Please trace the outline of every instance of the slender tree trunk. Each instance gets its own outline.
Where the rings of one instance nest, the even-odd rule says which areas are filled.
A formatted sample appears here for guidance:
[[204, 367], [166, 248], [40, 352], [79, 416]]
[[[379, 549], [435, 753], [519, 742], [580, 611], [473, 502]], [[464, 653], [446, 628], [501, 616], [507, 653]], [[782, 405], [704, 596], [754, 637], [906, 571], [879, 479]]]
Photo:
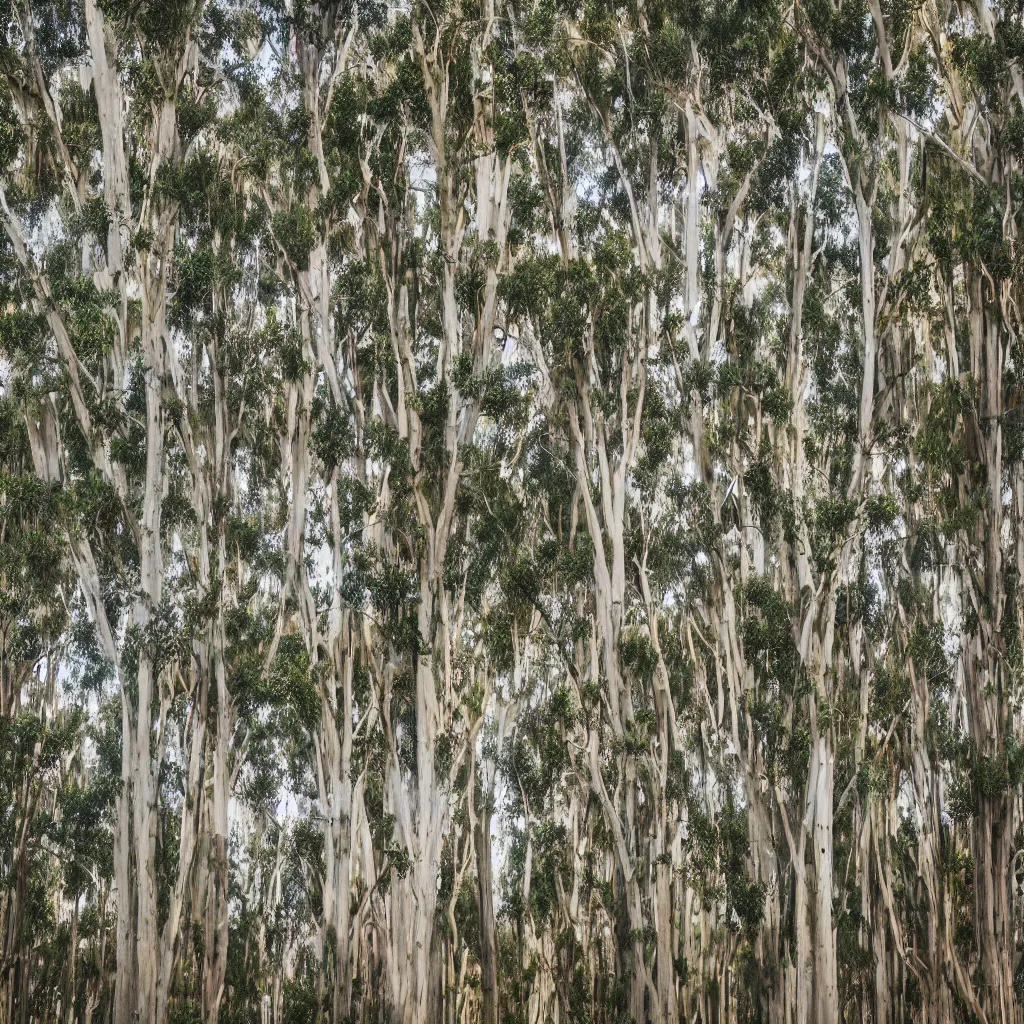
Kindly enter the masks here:
[[474, 827], [474, 842], [476, 862], [481, 953], [480, 957], [482, 1005], [481, 1024], [498, 1024], [498, 990], [496, 928], [493, 900], [493, 882], [491, 836], [491, 820], [492, 810], [486, 793], [483, 804], [478, 810]]
[[206, 902], [205, 935], [205, 959], [203, 983], [203, 1007], [207, 1024], [217, 1024], [223, 995], [227, 966], [228, 922], [228, 806], [231, 771], [228, 761], [232, 729], [231, 697], [227, 687], [225, 657], [226, 643], [222, 615], [214, 628], [219, 641], [214, 654], [214, 672], [217, 696], [216, 729], [213, 763], [213, 785], [211, 853], [212, 867], [209, 877], [209, 890]]

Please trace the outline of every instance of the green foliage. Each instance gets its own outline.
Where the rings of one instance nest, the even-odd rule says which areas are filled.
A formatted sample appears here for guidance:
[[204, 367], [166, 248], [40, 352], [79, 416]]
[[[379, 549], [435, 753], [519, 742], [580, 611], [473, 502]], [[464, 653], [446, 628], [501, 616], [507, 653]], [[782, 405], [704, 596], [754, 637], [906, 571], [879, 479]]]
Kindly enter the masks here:
[[[153, 911], [171, 1020], [408, 1020], [419, 996], [436, 1016], [474, 1016], [488, 995], [491, 938], [497, 953], [497, 1017], [623, 1024], [632, 1016], [765, 1021], [785, 1014], [805, 927], [828, 956], [798, 966], [811, 993], [836, 993], [839, 1021], [871, 1016], [873, 984], [890, 985], [892, 1016], [917, 1020], [930, 1006], [996, 1018], [1021, 987], [1014, 914], [1004, 908], [1021, 847], [1020, 12], [908, 3], [547, 0], [487, 8], [452, 0], [388, 11], [379, 3], [16, 2], [0, 45], [0, 973], [17, 1019], [81, 1016], [113, 1003], [125, 926]], [[478, 831], [492, 828], [495, 923], [479, 893]], [[929, 938], [937, 920], [952, 938], [937, 961]]]

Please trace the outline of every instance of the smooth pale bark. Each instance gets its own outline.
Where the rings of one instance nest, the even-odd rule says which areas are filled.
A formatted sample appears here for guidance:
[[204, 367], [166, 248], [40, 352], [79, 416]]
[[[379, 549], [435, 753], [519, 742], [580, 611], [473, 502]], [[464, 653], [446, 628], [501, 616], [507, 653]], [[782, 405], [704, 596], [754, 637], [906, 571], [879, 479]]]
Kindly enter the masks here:
[[207, 1024], [217, 1024], [223, 995], [227, 967], [229, 878], [228, 849], [229, 834], [228, 807], [231, 774], [228, 759], [233, 726], [230, 694], [228, 690], [224, 659], [227, 646], [224, 634], [223, 610], [214, 629], [219, 640], [215, 657], [214, 674], [216, 681], [216, 735], [213, 753], [213, 795], [211, 820], [212, 830], [210, 855], [211, 861], [205, 921], [205, 966], [203, 978], [203, 1006]]
[[[989, 610], [975, 618], [975, 626], [962, 637], [967, 718], [972, 748], [970, 754], [973, 763], [995, 765], [1006, 749], [1009, 716], [1005, 697], [1007, 687], [1000, 634], [1006, 600], [1003, 561], [1003, 504], [994, 498], [1003, 492], [1002, 431], [1004, 339], [989, 305], [994, 298], [979, 274], [967, 275], [971, 369], [982, 388], [978, 410], [969, 414], [964, 427], [973, 433], [986, 493], [991, 496], [972, 536], [975, 551], [983, 552], [983, 576], [964, 573], [961, 586], [975, 606]], [[1013, 985], [1014, 927], [1007, 880], [1011, 877], [1011, 862], [1014, 794], [1006, 784], [999, 791], [985, 792], [979, 785], [974, 795], [976, 808], [972, 824], [972, 847], [974, 871], [974, 927], [984, 979], [979, 999], [988, 1021], [1015, 1024], [1022, 1016]], [[981, 430], [982, 421], [991, 425]]]
[[491, 826], [492, 808], [486, 796], [483, 803], [477, 810], [473, 827], [474, 848], [477, 880], [478, 910], [481, 948], [480, 959], [482, 1004], [480, 1020], [481, 1024], [497, 1024], [499, 1019], [496, 926], [494, 910], [494, 885], [492, 861]]

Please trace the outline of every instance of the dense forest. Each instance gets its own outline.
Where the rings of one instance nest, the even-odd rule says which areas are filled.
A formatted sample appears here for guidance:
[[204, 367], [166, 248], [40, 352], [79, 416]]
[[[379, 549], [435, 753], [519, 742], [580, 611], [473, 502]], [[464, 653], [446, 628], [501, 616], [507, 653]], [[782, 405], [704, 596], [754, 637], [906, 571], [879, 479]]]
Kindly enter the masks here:
[[0, 1023], [44, 1024], [1023, 1024], [1024, 1006], [1024, 6], [1017, 0], [395, 0], [5, 0], [0, 30]]

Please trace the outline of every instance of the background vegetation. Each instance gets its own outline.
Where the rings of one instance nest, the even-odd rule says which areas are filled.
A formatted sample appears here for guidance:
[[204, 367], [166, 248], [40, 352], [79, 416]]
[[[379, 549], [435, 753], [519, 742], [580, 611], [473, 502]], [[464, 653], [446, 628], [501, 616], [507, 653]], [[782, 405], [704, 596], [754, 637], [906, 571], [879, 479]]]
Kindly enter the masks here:
[[1010, 0], [400, 0], [7, 0], [0, 47], [0, 1022], [71, 1024], [547, 1023], [1020, 1024], [1024, 1019], [1024, 746], [1021, 735], [1024, 497], [1021, 198], [1024, 169], [1024, 13]]

